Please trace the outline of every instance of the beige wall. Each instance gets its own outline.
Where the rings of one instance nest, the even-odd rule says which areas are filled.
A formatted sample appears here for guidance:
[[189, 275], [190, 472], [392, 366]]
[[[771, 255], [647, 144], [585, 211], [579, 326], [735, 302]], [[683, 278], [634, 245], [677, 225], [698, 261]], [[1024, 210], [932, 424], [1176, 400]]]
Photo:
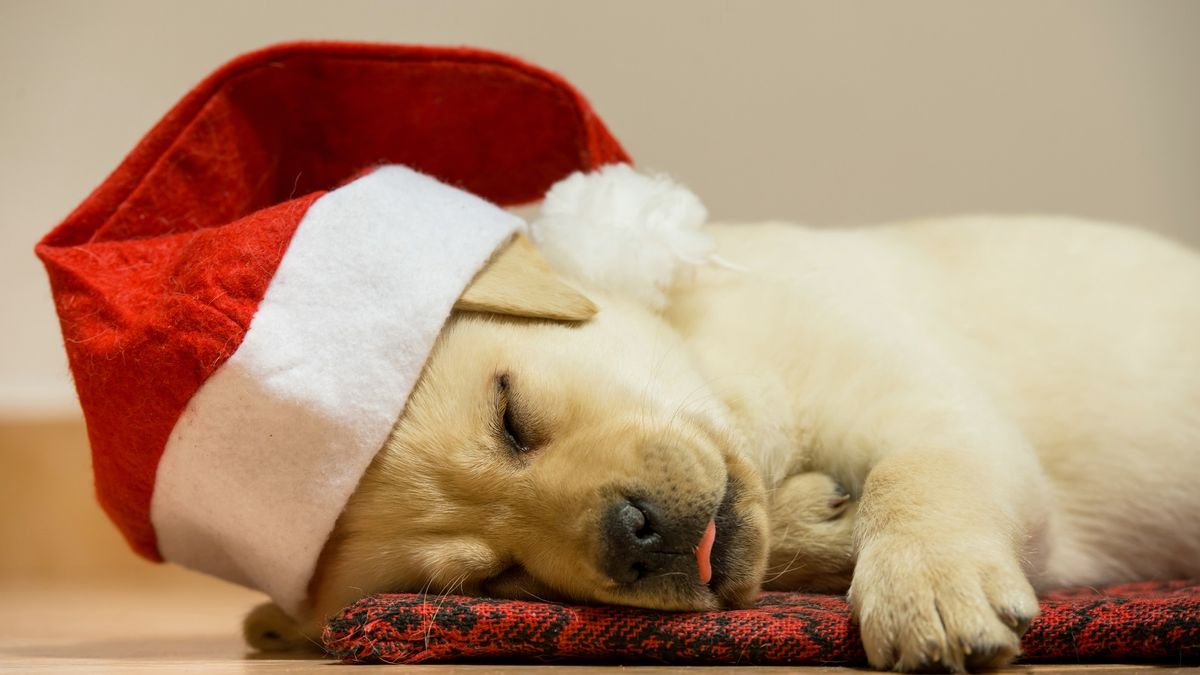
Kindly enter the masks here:
[[[8, 519], [20, 518], [22, 476], [53, 476], [64, 465], [72, 478], [56, 488], [87, 500], [84, 445], [79, 427], [29, 424], [30, 418], [72, 418], [75, 408], [44, 277], [30, 250], [33, 242], [88, 193], [147, 129], [185, 90], [224, 60], [273, 41], [317, 37], [486, 46], [520, 55], [562, 73], [582, 88], [641, 164], [671, 172], [693, 186], [720, 219], [786, 218], [823, 224], [856, 223], [913, 215], [971, 211], [1066, 212], [1139, 224], [1200, 244], [1200, 2], [1181, 1], [945, 2], [896, 3], [463, 1], [451, 2], [183, 1], [65, 2], [0, 0], [0, 393], [0, 476], [7, 476]], [[83, 528], [107, 528], [90, 505], [0, 533], [9, 548], [14, 536], [81, 523]], [[71, 552], [55, 547], [48, 556], [15, 556], [5, 569], [14, 574]], [[27, 487], [29, 501], [51, 493]]]
[[787, 218], [822, 224], [865, 222], [911, 215], [972, 211], [1066, 212], [1136, 223], [1200, 243], [1200, 2], [920, 2], [912, 3], [459, 1], [455, 2], [181, 1], [67, 2], [0, 0], [0, 317], [5, 317], [0, 360], [0, 416], [18, 416], [29, 410], [70, 411], [73, 405], [44, 278], [30, 251], [31, 243], [87, 194], [170, 104], [207, 72], [237, 53], [276, 41], [318, 37], [485, 46], [521, 55], [564, 74], [584, 90], [640, 163], [672, 172], [693, 186], [721, 219]]
[[27, 423], [0, 421], [0, 610], [5, 606], [5, 594], [14, 587], [83, 582], [91, 586], [119, 585], [131, 581], [148, 585], [169, 585], [204, 583], [189, 572], [171, 566], [151, 564], [131, 553], [115, 527], [107, 519], [94, 500], [86, 435], [81, 420], [50, 421], [45, 419]]

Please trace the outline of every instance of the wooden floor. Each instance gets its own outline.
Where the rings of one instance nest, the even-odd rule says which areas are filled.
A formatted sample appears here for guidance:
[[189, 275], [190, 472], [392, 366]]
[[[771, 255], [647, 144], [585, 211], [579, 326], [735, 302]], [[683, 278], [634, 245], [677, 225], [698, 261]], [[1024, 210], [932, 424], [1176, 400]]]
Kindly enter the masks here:
[[[260, 595], [198, 576], [193, 583], [151, 583], [137, 589], [126, 586], [92, 587], [50, 586], [0, 586], [0, 672], [27, 673], [156, 673], [208, 672], [241, 673], [327, 673], [354, 670], [361, 674], [398, 670], [408, 673], [528, 673], [530, 666], [341, 666], [320, 658], [302, 659], [267, 658], [247, 652], [238, 633], [241, 615], [262, 599]], [[786, 672], [856, 672], [845, 668], [760, 668], [746, 667], [670, 668], [659, 667], [543, 666], [539, 671], [658, 673], [687, 669], [702, 674]], [[1199, 672], [1187, 669], [1115, 666], [1017, 667], [1010, 672], [1061, 673], [1095, 670], [1107, 672]]]

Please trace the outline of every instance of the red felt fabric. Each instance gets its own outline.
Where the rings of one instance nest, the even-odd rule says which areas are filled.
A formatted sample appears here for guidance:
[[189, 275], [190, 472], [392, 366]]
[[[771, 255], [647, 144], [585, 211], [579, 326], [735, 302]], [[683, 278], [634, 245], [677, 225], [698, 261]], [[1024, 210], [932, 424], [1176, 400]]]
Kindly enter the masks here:
[[320, 193], [379, 163], [403, 163], [504, 205], [539, 199], [553, 182], [576, 170], [629, 159], [582, 97], [558, 76], [506, 56], [477, 50], [345, 43], [292, 43], [247, 54], [222, 67], [194, 88], [143, 138], [115, 171], [36, 247], [51, 281], [68, 356], [89, 430], [98, 499], [137, 552], [152, 559], [160, 558], [148, 514], [155, 473], [170, 431], [196, 389], [237, 348], [300, 218]]
[[[492, 661], [777, 665], [867, 665], [859, 635], [844, 597], [793, 593], [765, 593], [755, 608], [736, 611], [669, 613], [610, 606], [585, 607], [547, 603], [406, 594], [379, 594], [359, 600], [329, 622], [324, 634], [325, 649], [347, 663], [414, 663]], [[1200, 581], [1130, 583], [1105, 589], [1077, 589], [1050, 593], [1042, 598], [1041, 611], [1022, 641], [1022, 662], [1154, 662], [1175, 664], [1200, 660]]]

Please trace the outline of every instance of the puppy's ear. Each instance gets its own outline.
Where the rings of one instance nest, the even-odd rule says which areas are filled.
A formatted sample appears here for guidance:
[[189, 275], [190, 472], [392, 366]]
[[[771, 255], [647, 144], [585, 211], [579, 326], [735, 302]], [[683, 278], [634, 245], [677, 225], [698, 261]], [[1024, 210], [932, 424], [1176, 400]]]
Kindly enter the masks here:
[[546, 319], [577, 322], [589, 319], [599, 310], [588, 298], [565, 282], [548, 264], [534, 246], [524, 235], [518, 234], [510, 243], [492, 258], [461, 295], [454, 308], [460, 311], [483, 312], [527, 318]]

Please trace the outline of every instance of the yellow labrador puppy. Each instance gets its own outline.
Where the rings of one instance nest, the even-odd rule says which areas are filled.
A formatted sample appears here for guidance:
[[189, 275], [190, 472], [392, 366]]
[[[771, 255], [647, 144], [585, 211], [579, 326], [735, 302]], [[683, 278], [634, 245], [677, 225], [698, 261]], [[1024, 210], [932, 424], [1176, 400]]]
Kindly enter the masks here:
[[267, 605], [246, 620], [249, 641], [266, 649], [316, 637], [325, 618], [363, 594], [381, 591], [482, 594], [685, 610], [749, 606], [761, 588], [848, 592], [871, 663], [878, 668], [959, 670], [1003, 664], [1018, 653], [1020, 635], [1037, 611], [1035, 589], [1200, 574], [1200, 257], [1168, 241], [1135, 230], [1065, 219], [975, 217], [826, 232], [787, 224], [707, 227], [726, 266], [700, 267], [691, 282], [674, 288], [664, 311], [562, 280], [522, 238], [505, 250], [465, 293], [405, 411], [344, 512], [313, 581], [311, 620], [295, 624]]

